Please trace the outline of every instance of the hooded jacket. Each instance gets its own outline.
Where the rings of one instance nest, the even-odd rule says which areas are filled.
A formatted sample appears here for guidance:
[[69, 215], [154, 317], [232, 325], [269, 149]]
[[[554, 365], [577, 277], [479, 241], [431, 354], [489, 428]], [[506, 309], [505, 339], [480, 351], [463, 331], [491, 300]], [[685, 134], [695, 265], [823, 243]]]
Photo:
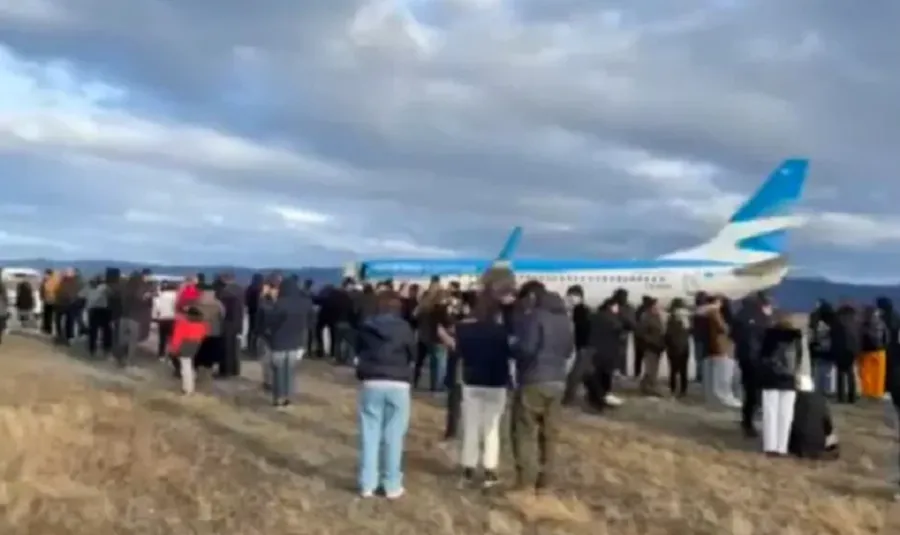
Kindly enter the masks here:
[[411, 378], [410, 367], [416, 356], [416, 345], [414, 333], [408, 324], [399, 314], [377, 314], [364, 321], [359, 328], [357, 338], [357, 352], [358, 356], [357, 377], [360, 381], [372, 381], [377, 380], [409, 383]]
[[851, 366], [856, 360], [862, 348], [861, 339], [861, 325], [856, 312], [854, 308], [848, 305], [843, 305], [837, 309], [831, 331], [831, 348], [834, 360], [837, 365], [843, 367]]
[[537, 294], [534, 307], [516, 326], [514, 352], [517, 382], [521, 385], [548, 383], [564, 383], [566, 376], [566, 367], [568, 359], [574, 349], [574, 337], [564, 301], [557, 293], [542, 292]]
[[265, 326], [264, 330], [268, 333], [269, 348], [273, 351], [295, 351], [306, 347], [308, 332], [310, 327], [309, 320], [313, 304], [311, 296], [302, 290], [296, 282], [290, 279], [286, 279], [280, 284], [277, 298], [271, 308], [267, 309], [264, 316]]

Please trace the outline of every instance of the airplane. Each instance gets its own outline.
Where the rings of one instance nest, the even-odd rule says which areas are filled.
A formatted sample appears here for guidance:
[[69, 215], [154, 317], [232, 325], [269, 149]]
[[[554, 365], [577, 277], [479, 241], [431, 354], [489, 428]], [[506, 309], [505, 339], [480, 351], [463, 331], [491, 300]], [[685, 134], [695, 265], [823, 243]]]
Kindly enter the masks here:
[[486, 270], [501, 261], [512, 269], [520, 283], [529, 280], [539, 280], [551, 291], [563, 293], [575, 285], [582, 286], [587, 303], [598, 304], [618, 289], [625, 289], [633, 296], [651, 296], [666, 305], [676, 298], [691, 300], [699, 292], [722, 295], [730, 299], [739, 299], [779, 284], [789, 271], [786, 250], [788, 231], [805, 225], [805, 218], [795, 215], [795, 208], [802, 195], [809, 167], [808, 159], [789, 159], [782, 162], [755, 193], [731, 217], [723, 228], [708, 241], [695, 247], [673, 252], [654, 259], [640, 260], [542, 259], [513, 258], [522, 236], [522, 227], [515, 228], [495, 259], [385, 259], [367, 260], [347, 266], [345, 274], [361, 280], [391, 280], [425, 285], [434, 276], [466, 283], [476, 281]]

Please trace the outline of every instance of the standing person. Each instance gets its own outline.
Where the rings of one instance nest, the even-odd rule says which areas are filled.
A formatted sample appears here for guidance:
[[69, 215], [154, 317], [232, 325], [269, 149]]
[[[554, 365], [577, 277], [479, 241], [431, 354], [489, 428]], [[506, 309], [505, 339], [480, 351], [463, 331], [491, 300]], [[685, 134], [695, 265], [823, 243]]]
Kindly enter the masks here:
[[258, 351], [259, 327], [257, 323], [257, 319], [264, 279], [262, 274], [257, 273], [253, 275], [250, 285], [246, 289], [244, 295], [244, 306], [245, 304], [248, 319], [247, 336], [247, 352], [253, 356], [258, 356]]
[[885, 395], [886, 357], [886, 348], [888, 340], [888, 331], [880, 309], [874, 306], [869, 306], [864, 310], [862, 326], [862, 349], [859, 359], [859, 367], [860, 389], [863, 396], [869, 398], [880, 399]]
[[373, 497], [378, 487], [382, 488], [388, 499], [397, 499], [404, 494], [402, 465], [405, 439], [409, 424], [411, 404], [410, 385], [410, 368], [415, 356], [414, 334], [402, 317], [402, 302], [394, 291], [378, 294], [376, 314], [362, 323], [359, 328], [357, 377], [361, 382], [358, 400], [358, 418], [360, 434], [359, 487], [362, 498]]
[[803, 335], [801, 330], [793, 325], [788, 314], [779, 312], [773, 325], [765, 331], [760, 351], [759, 372], [759, 385], [762, 391], [763, 434], [763, 453], [772, 456], [786, 456], [788, 453], [790, 434], [793, 421], [796, 396], [796, 378], [803, 352]]
[[95, 356], [97, 348], [98, 336], [104, 353], [108, 355], [112, 348], [112, 322], [109, 305], [108, 287], [99, 276], [91, 280], [88, 286], [85, 305], [88, 315], [88, 330], [87, 343], [89, 354]]
[[273, 406], [289, 406], [293, 397], [295, 384], [294, 373], [295, 366], [304, 356], [309, 326], [310, 311], [313, 306], [311, 296], [301, 290], [296, 281], [289, 277], [281, 282], [272, 307], [265, 312], [265, 328], [268, 334], [268, 338], [272, 372], [272, 388]]
[[209, 369], [222, 365], [222, 324], [225, 314], [224, 305], [216, 298], [215, 291], [210, 284], [200, 288], [199, 297], [195, 300], [194, 305], [200, 312], [207, 325], [207, 333], [198, 351], [195, 359], [198, 367]]
[[823, 395], [833, 392], [835, 362], [832, 347], [832, 339], [831, 328], [835, 319], [835, 311], [830, 303], [820, 300], [817, 306], [810, 316], [809, 329], [809, 351], [811, 356], [812, 374], [815, 385], [815, 390]]
[[141, 338], [142, 322], [149, 316], [152, 309], [152, 301], [153, 295], [146, 283], [145, 277], [142, 273], [135, 271], [129, 277], [123, 286], [121, 294], [121, 316], [118, 323], [118, 335], [115, 356], [120, 367], [126, 367], [132, 365]]
[[561, 412], [561, 403], [565, 386], [567, 362], [574, 348], [574, 340], [564, 301], [558, 294], [549, 293], [542, 289], [535, 289], [533, 308], [516, 323], [513, 348], [515, 363], [516, 387], [514, 394], [512, 411], [513, 427], [513, 451], [516, 462], [516, 489], [528, 491], [546, 491], [551, 489], [556, 471], [556, 454]]
[[60, 278], [58, 273], [51, 269], [46, 269], [40, 288], [40, 297], [42, 304], [41, 331], [48, 335], [53, 335], [54, 331], [54, 325], [56, 298]]
[[219, 370], [220, 378], [227, 379], [240, 376], [241, 371], [240, 348], [240, 342], [239, 338], [243, 330], [244, 320], [244, 289], [237, 283], [233, 274], [229, 272], [221, 275], [222, 285], [217, 295], [225, 310], [222, 327], [222, 365]]
[[196, 277], [194, 276], [187, 276], [178, 289], [175, 306], [177, 311], [185, 310], [187, 306], [199, 298], [200, 292], [200, 287]]
[[[644, 358], [647, 351], [644, 345], [645, 340], [642, 337], [638, 336], [636, 330], [633, 344], [634, 352], [634, 378], [640, 380], [642, 377]], [[646, 295], [642, 297], [641, 303], [635, 311], [635, 321], [637, 326], [640, 322], [644, 313], [649, 310], [656, 299]]]
[[669, 367], [669, 388], [672, 395], [678, 398], [686, 397], [689, 382], [688, 375], [688, 368], [690, 359], [691, 323], [690, 312], [682, 299], [676, 299], [671, 302], [669, 316], [667, 322], [665, 335], [666, 355]]
[[641, 393], [646, 396], [655, 397], [661, 397], [657, 384], [660, 360], [665, 349], [665, 326], [658, 303], [654, 298], [645, 297], [642, 311], [635, 328], [635, 348], [640, 347], [643, 352], [642, 362], [644, 363], [640, 384]]
[[587, 401], [592, 408], [601, 412], [608, 407], [615, 407], [621, 404], [618, 399], [612, 395], [614, 374], [623, 336], [627, 336], [627, 332], [619, 314], [619, 304], [616, 300], [609, 298], [601, 304], [592, 318], [590, 330], [591, 369], [584, 381], [587, 393]]
[[893, 301], [886, 297], [880, 297], [876, 300], [876, 304], [880, 310], [886, 327], [887, 334], [885, 386], [885, 391], [890, 393], [891, 379], [891, 371], [894, 367], [900, 358], [900, 317], [894, 309]]
[[831, 329], [832, 340], [831, 344], [837, 371], [836, 387], [837, 393], [837, 402], [854, 404], [857, 400], [857, 382], [854, 366], [862, 348], [861, 339], [861, 325], [854, 307], [849, 304], [843, 304], [838, 309], [835, 315], [835, 320]]
[[157, 356], [161, 359], [166, 356], [168, 344], [173, 332], [176, 316], [176, 306], [178, 295], [178, 290], [176, 284], [170, 281], [163, 281], [161, 285], [159, 293], [153, 298], [152, 305], [152, 319], [157, 325], [157, 333], [158, 339]]
[[[0, 343], [1, 343], [8, 324], [8, 320], [10, 313], [10, 308], [8, 300], [8, 295], [3, 284], [0, 284]], [[2, 268], [0, 268], [0, 279], [2, 279]]]
[[201, 311], [195, 306], [188, 306], [186, 310], [178, 314], [173, 324], [172, 335], [167, 347], [167, 351], [175, 366], [177, 376], [181, 378], [182, 392], [186, 395], [194, 394], [195, 388], [195, 378], [194, 359], [208, 331], [208, 326], [204, 320]]
[[262, 369], [263, 389], [271, 392], [272, 384], [272, 377], [273, 373], [271, 356], [270, 343], [271, 335], [266, 326], [268, 312], [273, 308], [277, 294], [277, 286], [275, 286], [276, 281], [270, 281], [266, 280], [262, 285], [255, 321], [257, 332], [257, 353]]
[[695, 313], [692, 318], [692, 325], [691, 329], [694, 346], [695, 374], [696, 381], [701, 384], [705, 395], [708, 391], [709, 383], [704, 378], [704, 374], [708, 365], [707, 358], [709, 353], [708, 349], [709, 343], [709, 323], [705, 313], [706, 308], [710, 300], [708, 295], [703, 292], [699, 292], [695, 295], [694, 302]]
[[77, 313], [77, 302], [81, 287], [81, 283], [75, 270], [69, 267], [64, 272], [60, 280], [56, 293], [54, 319], [56, 334], [55, 343], [67, 346], [75, 335], [75, 317]]
[[719, 297], [714, 297], [705, 309], [709, 339], [708, 342], [707, 369], [704, 375], [704, 385], [708, 384], [710, 388], [706, 389], [708, 402], [735, 409], [739, 408], [743, 405], [734, 394], [735, 362], [731, 355], [732, 345], [730, 338], [731, 331], [725, 319], [722, 308], [724, 301]]
[[17, 312], [18, 323], [21, 328], [30, 328], [33, 324], [34, 317], [35, 301], [34, 289], [28, 280], [21, 280], [16, 287], [16, 300], [15, 305]]
[[462, 390], [462, 415], [463, 427], [460, 459], [464, 483], [474, 483], [479, 465], [484, 471], [482, 483], [484, 487], [494, 486], [499, 480], [498, 470], [501, 438], [500, 425], [506, 405], [510, 361], [512, 357], [507, 331], [502, 322], [499, 304], [486, 293], [470, 301], [466, 316], [458, 323], [456, 330], [456, 352], [461, 360]]
[[567, 374], [566, 387], [563, 398], [563, 405], [568, 406], [574, 404], [580, 387], [591, 372], [592, 368], [591, 364], [592, 354], [590, 347], [590, 333], [591, 311], [584, 303], [584, 295], [582, 286], [573, 286], [568, 289], [566, 297], [568, 307], [570, 311], [576, 352], [573, 362]]
[[754, 426], [754, 418], [761, 405], [761, 385], [759, 380], [760, 366], [759, 361], [763, 340], [766, 333], [773, 323], [773, 310], [771, 304], [765, 296], [758, 296], [754, 298], [746, 298], [733, 323], [735, 355], [740, 371], [743, 392], [741, 426], [744, 433], [748, 438], [755, 438], [758, 434]]

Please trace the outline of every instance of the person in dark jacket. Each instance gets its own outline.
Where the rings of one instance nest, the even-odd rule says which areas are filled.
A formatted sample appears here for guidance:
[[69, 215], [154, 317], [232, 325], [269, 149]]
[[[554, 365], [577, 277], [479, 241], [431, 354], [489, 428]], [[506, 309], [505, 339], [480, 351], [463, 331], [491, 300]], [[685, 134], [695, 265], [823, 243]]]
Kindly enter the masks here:
[[752, 422], [761, 405], [762, 388], [760, 383], [759, 370], [760, 353], [767, 330], [773, 326], [773, 307], [765, 296], [753, 296], [744, 300], [740, 309], [732, 321], [735, 357], [740, 370], [743, 396], [741, 410], [741, 427], [747, 438], [754, 438], [759, 435]]
[[512, 357], [507, 332], [502, 323], [499, 304], [487, 293], [469, 303], [469, 313], [456, 326], [456, 353], [461, 361], [462, 389], [462, 417], [463, 423], [462, 444], [460, 457], [464, 482], [473, 483], [479, 464], [484, 470], [483, 486], [489, 487], [498, 483], [498, 468], [500, 451], [501, 421], [506, 405], [510, 361]]
[[796, 399], [795, 382], [803, 352], [803, 334], [801, 329], [793, 325], [790, 318], [787, 314], [779, 312], [772, 326], [765, 331], [759, 353], [758, 379], [762, 394], [762, 404], [763, 422], [762, 426], [763, 452], [772, 456], [782, 456], [787, 455]]
[[709, 328], [709, 321], [707, 316], [701, 312], [710, 302], [710, 296], [704, 292], [698, 292], [695, 296], [694, 302], [695, 310], [699, 311], [693, 315], [691, 331], [694, 343], [695, 363], [695, 373], [696, 381], [704, 384], [704, 391], [706, 390], [704, 379], [704, 371], [706, 367], [706, 360], [709, 353], [708, 349], [710, 337]]
[[623, 288], [619, 288], [613, 294], [612, 298], [618, 305], [618, 315], [621, 321], [624, 330], [620, 339], [618, 351], [616, 355], [615, 370], [624, 375], [627, 371], [629, 336], [634, 333], [636, 325], [636, 315], [635, 310], [629, 303], [629, 292]]
[[823, 394], [814, 390], [814, 380], [810, 376], [802, 375], [797, 378], [797, 394], [794, 411], [794, 416], [789, 439], [789, 453], [801, 458], [817, 460], [833, 460], [839, 458], [839, 446], [836, 433], [827, 400]]
[[[639, 379], [642, 377], [644, 358], [647, 351], [644, 345], [644, 339], [635, 335], [634, 340], [634, 378]], [[640, 322], [644, 312], [652, 307], [655, 299], [646, 295], [642, 297], [641, 303], [635, 311], [635, 320], [636, 326]]]
[[893, 303], [888, 297], [879, 297], [876, 301], [876, 305], [881, 312], [882, 318], [885, 323], [887, 339], [886, 348], [886, 357], [885, 392], [891, 392], [891, 378], [893, 374], [893, 370], [900, 364], [900, 315], [895, 311]]
[[230, 272], [222, 275], [223, 285], [217, 296], [222, 303], [225, 313], [222, 325], [222, 362], [219, 369], [219, 378], [226, 379], [237, 377], [241, 375], [240, 343], [239, 339], [243, 330], [245, 309], [244, 305], [245, 291], [236, 281], [234, 275]]
[[306, 346], [306, 337], [308, 333], [310, 313], [313, 305], [311, 297], [300, 289], [294, 280], [287, 278], [282, 281], [278, 289], [277, 296], [273, 305], [265, 314], [265, 318], [272, 371], [272, 386], [273, 406], [289, 406], [294, 390], [294, 367], [302, 359]]
[[116, 338], [117, 346], [114, 351], [117, 362], [122, 367], [130, 365], [133, 361], [138, 345], [141, 340], [142, 322], [148, 321], [152, 314], [152, 302], [153, 294], [146, 280], [146, 276], [142, 273], [135, 271], [121, 287], [121, 311]]
[[603, 303], [592, 317], [590, 333], [591, 369], [586, 375], [587, 379], [584, 384], [587, 392], [587, 401], [592, 408], [602, 412], [605, 408], [619, 406], [622, 402], [612, 395], [614, 373], [619, 352], [622, 337], [627, 335], [620, 313], [619, 303], [611, 298]]
[[810, 316], [809, 327], [809, 352], [811, 359], [812, 375], [816, 391], [824, 395], [832, 391], [833, 387], [835, 363], [832, 347], [832, 326], [835, 320], [835, 311], [830, 302], [820, 300]]
[[34, 318], [34, 311], [36, 303], [34, 293], [34, 289], [28, 280], [23, 280], [16, 285], [16, 294], [15, 306], [17, 313], [18, 324], [23, 327], [27, 325], [31, 325]]
[[365, 498], [372, 497], [380, 486], [388, 499], [396, 499], [404, 494], [402, 466], [405, 438], [409, 425], [411, 405], [410, 378], [411, 366], [415, 357], [415, 340], [413, 331], [402, 317], [402, 301], [394, 291], [387, 291], [378, 295], [376, 313], [359, 325], [356, 350], [358, 355], [357, 378], [362, 382], [358, 400], [358, 417], [360, 432], [360, 457], [358, 477], [360, 495]]
[[645, 396], [661, 397], [657, 384], [659, 366], [662, 354], [665, 350], [665, 324], [657, 301], [651, 298], [645, 298], [644, 307], [635, 329], [635, 348], [639, 346], [643, 352], [644, 371], [640, 383], [640, 390]]
[[861, 325], [855, 308], [847, 303], [838, 308], [835, 314], [835, 320], [831, 329], [831, 345], [837, 372], [837, 403], [855, 403], [857, 399], [857, 383], [854, 365], [861, 351]]
[[258, 350], [259, 328], [257, 321], [259, 305], [264, 278], [261, 273], [257, 273], [252, 276], [251, 282], [247, 287], [244, 293], [244, 302], [248, 319], [247, 334], [247, 352], [253, 356], [258, 356]]
[[672, 395], [681, 398], [687, 394], [688, 382], [688, 367], [690, 358], [691, 316], [690, 312], [682, 299], [674, 299], [671, 304], [665, 331], [665, 348], [669, 369], [669, 388]]
[[591, 311], [584, 302], [583, 287], [575, 285], [567, 290], [567, 303], [570, 311], [573, 328], [575, 348], [576, 353], [566, 379], [566, 386], [562, 402], [564, 406], [574, 405], [580, 386], [587, 381], [592, 371], [592, 352], [590, 344]]
[[516, 386], [512, 408], [513, 430], [513, 451], [516, 462], [516, 487], [523, 490], [545, 491], [552, 487], [556, 469], [556, 451], [560, 422], [560, 409], [565, 386], [567, 362], [574, 348], [573, 334], [564, 301], [558, 294], [537, 289], [534, 293], [534, 307], [518, 322], [513, 336]]
[[73, 268], [67, 268], [63, 274], [57, 291], [54, 322], [55, 322], [56, 338], [55, 342], [67, 346], [75, 335], [76, 317], [78, 310], [78, 300], [82, 284], [79, 276]]

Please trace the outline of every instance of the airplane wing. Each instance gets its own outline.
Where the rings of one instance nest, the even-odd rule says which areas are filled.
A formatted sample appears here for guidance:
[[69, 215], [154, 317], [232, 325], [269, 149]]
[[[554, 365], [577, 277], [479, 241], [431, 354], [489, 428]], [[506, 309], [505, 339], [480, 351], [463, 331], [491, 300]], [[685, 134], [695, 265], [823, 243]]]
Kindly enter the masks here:
[[759, 262], [747, 264], [736, 268], [732, 271], [734, 275], [738, 276], [755, 277], [767, 275], [773, 272], [782, 270], [787, 268], [789, 264], [787, 255], [782, 255]]

